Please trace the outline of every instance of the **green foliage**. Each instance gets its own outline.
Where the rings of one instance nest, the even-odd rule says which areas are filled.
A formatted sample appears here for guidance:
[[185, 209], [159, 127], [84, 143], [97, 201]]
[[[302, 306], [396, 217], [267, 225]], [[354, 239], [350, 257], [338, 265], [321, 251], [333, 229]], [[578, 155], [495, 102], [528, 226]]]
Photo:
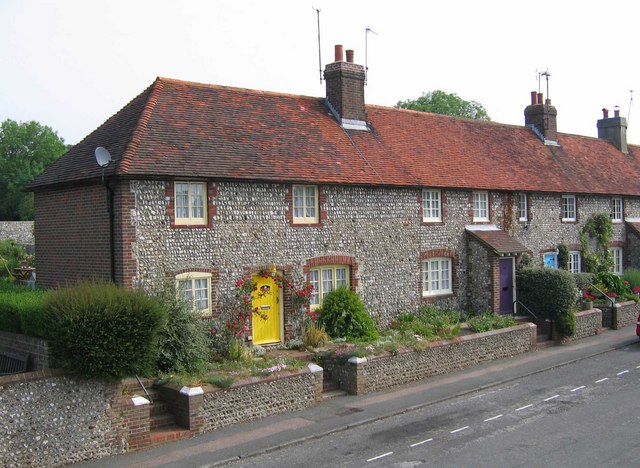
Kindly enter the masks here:
[[511, 315], [498, 315], [489, 311], [488, 313], [481, 314], [470, 318], [467, 321], [469, 328], [476, 333], [489, 331], [509, 327], [516, 325], [516, 322]]
[[155, 373], [158, 354], [158, 338], [167, 321], [167, 311], [162, 305], [141, 291], [129, 290], [105, 283], [85, 283], [71, 288], [61, 289], [48, 293], [44, 302], [43, 311], [47, 325], [47, 334], [54, 357], [59, 364], [83, 376], [103, 378], [120, 378], [136, 374], [151, 375]]
[[373, 319], [367, 313], [364, 305], [358, 295], [353, 291], [346, 287], [341, 287], [332, 291], [325, 296], [318, 320], [320, 325], [324, 327], [329, 336], [337, 338], [340, 337], [350, 340], [356, 340], [371, 341], [376, 340], [378, 336]]
[[584, 272], [580, 273], [574, 273], [573, 275], [576, 286], [581, 292], [587, 289], [589, 285], [594, 283], [595, 279], [594, 278], [594, 273], [589, 273]]
[[556, 319], [554, 324], [557, 331], [560, 336], [563, 337], [573, 336], [575, 334], [576, 324], [576, 319], [574, 311], [571, 310], [567, 313], [558, 315]]
[[302, 341], [306, 347], [315, 348], [327, 344], [330, 340], [330, 338], [324, 327], [315, 323], [310, 323], [304, 329]]
[[190, 304], [181, 297], [176, 289], [174, 281], [168, 281], [154, 296], [165, 310], [168, 318], [166, 324], [159, 333], [157, 370], [168, 373], [203, 373], [207, 370], [210, 358], [209, 339], [209, 329], [208, 322], [203, 319], [200, 313], [193, 311]]
[[401, 332], [400, 339], [404, 335], [410, 334], [411, 341], [415, 341], [415, 336], [428, 340], [441, 339], [449, 339], [459, 334], [464, 314], [458, 311], [441, 309], [430, 306], [423, 306], [416, 315], [409, 313], [402, 313], [398, 317], [391, 325], [391, 329]]
[[15, 240], [10, 239], [0, 241], [0, 277], [6, 277], [12, 279], [12, 273], [13, 269], [19, 267], [21, 262], [27, 257], [26, 250], [21, 246], [15, 243]]
[[33, 220], [33, 194], [25, 191], [25, 186], [65, 152], [67, 148], [61, 138], [50, 128], [33, 121], [21, 123], [8, 119], [0, 123], [0, 194], [0, 220]]
[[[591, 216], [587, 221], [580, 231], [580, 239], [582, 247], [582, 261], [583, 269], [590, 273], [605, 272], [610, 271], [613, 266], [613, 259], [609, 249], [610, 242], [613, 232], [613, 225], [608, 213], [599, 213]], [[590, 250], [589, 239], [595, 240], [596, 246], [594, 252]]]
[[523, 303], [539, 317], [552, 319], [554, 322], [570, 320], [564, 317], [571, 314], [576, 300], [575, 282], [572, 274], [564, 270], [544, 268], [528, 268], [521, 271], [517, 276], [518, 299]]
[[635, 286], [636, 287], [640, 288], [640, 269], [634, 268], [627, 268], [624, 273], [623, 279], [629, 282], [629, 285], [632, 290]]
[[568, 270], [569, 250], [566, 244], [559, 244], [557, 248], [558, 250], [557, 258], [558, 264], [558, 268], [565, 270]]
[[14, 283], [0, 282], [0, 330], [21, 334], [42, 337], [46, 335], [46, 325], [43, 321], [42, 307], [45, 296], [45, 292], [41, 290], [33, 290], [17, 285]]
[[478, 120], [487, 121], [491, 120], [484, 107], [479, 103], [475, 101], [468, 101], [464, 100], [454, 93], [450, 94], [440, 90], [436, 90], [428, 93], [423, 93], [422, 96], [414, 100], [399, 101], [396, 105], [397, 108], [401, 108], [433, 113]]
[[234, 377], [229, 377], [223, 376], [225, 377], [218, 376], [212, 375], [214, 376], [209, 376], [205, 378], [205, 382], [216, 386], [220, 388], [228, 388], [232, 386], [235, 381]]
[[599, 272], [594, 275], [594, 281], [596, 286], [597, 286], [606, 293], [614, 293], [618, 296], [623, 296], [630, 292], [628, 285], [625, 284], [623, 278], [611, 272]]

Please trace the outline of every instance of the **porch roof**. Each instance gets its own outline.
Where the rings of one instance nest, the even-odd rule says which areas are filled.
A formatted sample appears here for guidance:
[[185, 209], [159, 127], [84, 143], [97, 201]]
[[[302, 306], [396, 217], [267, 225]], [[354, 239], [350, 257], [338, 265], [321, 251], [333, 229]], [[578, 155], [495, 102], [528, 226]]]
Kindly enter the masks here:
[[528, 252], [530, 249], [525, 246], [517, 240], [501, 229], [493, 228], [477, 229], [473, 227], [467, 227], [466, 232], [471, 235], [494, 251], [494, 253], [500, 256], [510, 255], [519, 253]]

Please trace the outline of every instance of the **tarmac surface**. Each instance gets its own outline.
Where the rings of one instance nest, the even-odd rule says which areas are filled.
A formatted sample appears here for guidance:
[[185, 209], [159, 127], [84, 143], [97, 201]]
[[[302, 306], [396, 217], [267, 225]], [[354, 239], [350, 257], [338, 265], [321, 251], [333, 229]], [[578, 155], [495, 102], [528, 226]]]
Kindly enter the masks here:
[[470, 394], [520, 378], [572, 363], [592, 356], [629, 346], [640, 346], [634, 327], [626, 327], [619, 330], [604, 329], [601, 334], [570, 343], [545, 347], [519, 356], [493, 361], [440, 376], [430, 378], [407, 385], [372, 394], [343, 396], [325, 400], [308, 409], [269, 417], [252, 422], [231, 426], [183, 440], [127, 454], [79, 463], [73, 466], [100, 467], [194, 467], [215, 466], [275, 450], [290, 445], [342, 431], [380, 419], [427, 406], [452, 398]]

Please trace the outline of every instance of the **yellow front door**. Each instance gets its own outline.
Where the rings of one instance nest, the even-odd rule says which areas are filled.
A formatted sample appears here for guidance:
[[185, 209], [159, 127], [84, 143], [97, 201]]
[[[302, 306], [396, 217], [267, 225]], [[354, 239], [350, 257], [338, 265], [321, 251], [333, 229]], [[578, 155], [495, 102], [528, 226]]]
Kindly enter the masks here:
[[254, 312], [252, 322], [254, 344], [265, 344], [281, 342], [280, 290], [272, 277], [253, 276], [257, 287], [253, 294], [253, 307], [258, 308], [258, 312]]

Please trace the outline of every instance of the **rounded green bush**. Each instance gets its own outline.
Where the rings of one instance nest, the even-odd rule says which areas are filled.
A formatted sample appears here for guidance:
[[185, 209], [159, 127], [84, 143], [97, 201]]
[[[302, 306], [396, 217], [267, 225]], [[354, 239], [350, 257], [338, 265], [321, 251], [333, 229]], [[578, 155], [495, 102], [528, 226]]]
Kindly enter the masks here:
[[367, 314], [365, 307], [358, 295], [353, 291], [345, 287], [341, 287], [332, 291], [325, 296], [318, 320], [321, 325], [323, 325], [327, 333], [334, 338], [344, 338], [348, 340], [373, 340], [377, 339], [378, 335], [373, 319]]
[[86, 283], [75, 287], [56, 290], [48, 294], [44, 302], [43, 311], [48, 326], [47, 334], [54, 357], [58, 364], [83, 376], [105, 378], [120, 378], [137, 374], [150, 375], [154, 373], [158, 352], [158, 335], [167, 322], [167, 312], [159, 303], [141, 291], [129, 290], [105, 283], [92, 284]]

